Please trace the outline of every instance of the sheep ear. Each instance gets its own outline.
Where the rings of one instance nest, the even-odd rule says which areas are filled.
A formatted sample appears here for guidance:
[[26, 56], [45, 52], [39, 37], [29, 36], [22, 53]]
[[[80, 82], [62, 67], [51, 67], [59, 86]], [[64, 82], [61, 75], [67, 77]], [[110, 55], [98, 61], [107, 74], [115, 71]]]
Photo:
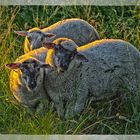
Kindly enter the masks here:
[[84, 55], [79, 53], [80, 52], [77, 52], [76, 57], [77, 62], [88, 62], [88, 60]]
[[51, 42], [47, 42], [43, 43], [43, 46], [48, 49], [53, 49], [55, 45], [55, 43]]
[[6, 67], [13, 70], [14, 69], [18, 69], [20, 67], [21, 63], [8, 63], [10, 64], [6, 64]]
[[26, 31], [14, 31], [15, 33], [19, 35], [24, 37], [28, 35], [28, 32]]
[[56, 36], [55, 34], [51, 33], [44, 33], [45, 37], [52, 38]]

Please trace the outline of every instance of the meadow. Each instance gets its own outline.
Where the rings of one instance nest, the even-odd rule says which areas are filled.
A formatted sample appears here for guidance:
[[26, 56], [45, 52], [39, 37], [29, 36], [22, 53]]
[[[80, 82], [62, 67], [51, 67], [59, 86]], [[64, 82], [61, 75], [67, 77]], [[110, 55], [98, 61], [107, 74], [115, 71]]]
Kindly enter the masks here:
[[38, 116], [38, 115], [26, 112], [26, 109], [22, 107], [17, 103], [12, 94], [9, 87], [9, 75], [10, 71], [5, 66], [6, 63], [12, 62], [19, 56], [23, 54], [23, 44], [24, 38], [19, 36], [14, 33], [15, 30], [27, 30], [34, 27], [39, 27], [43, 28], [48, 26], [60, 20], [68, 18], [79, 18], [83, 19], [87, 21], [96, 28], [101, 38], [117, 38], [125, 40], [133, 44], [136, 48], [140, 50], [140, 7], [131, 6], [127, 7], [120, 6], [118, 7], [113, 7], [105, 6], [107, 7], [87, 6], [0, 6], [0, 133], [7, 134], [140, 134], [140, 93], [136, 96], [131, 96], [130, 93], [124, 92], [127, 96], [127, 98], [123, 99], [118, 98], [114, 99], [103, 100], [98, 102], [92, 103], [87, 103], [85, 109], [81, 115], [77, 120], [70, 120], [64, 121], [59, 118], [53, 108], [51, 104], [49, 109], [44, 116]]

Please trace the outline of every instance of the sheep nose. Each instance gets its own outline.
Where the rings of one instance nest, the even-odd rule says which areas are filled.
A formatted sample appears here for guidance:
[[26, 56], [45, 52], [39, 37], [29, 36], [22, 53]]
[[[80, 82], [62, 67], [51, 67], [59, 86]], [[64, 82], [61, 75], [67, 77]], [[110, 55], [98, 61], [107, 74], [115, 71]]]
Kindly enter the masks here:
[[66, 62], [62, 64], [62, 68], [65, 70], [67, 70], [69, 65], [69, 64], [70, 63]]
[[35, 82], [31, 82], [29, 85], [29, 87], [32, 91], [36, 86], [36, 83]]

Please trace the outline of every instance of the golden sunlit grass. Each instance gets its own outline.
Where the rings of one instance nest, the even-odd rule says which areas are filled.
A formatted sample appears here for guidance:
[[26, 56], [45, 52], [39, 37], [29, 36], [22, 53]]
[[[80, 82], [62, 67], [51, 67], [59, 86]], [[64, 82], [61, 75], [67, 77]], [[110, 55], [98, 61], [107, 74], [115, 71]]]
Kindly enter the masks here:
[[81, 18], [87, 21], [95, 27], [99, 33], [102, 39], [105, 38], [115, 38], [122, 39], [128, 41], [132, 44], [139, 49], [140, 45], [140, 16], [138, 7], [102, 7], [80, 6], [64, 6], [66, 7], [56, 6], [53, 7], [49, 6], [27, 6], [19, 7], [21, 6], [12, 7], [14, 6], [5, 7], [1, 6], [0, 9], [0, 74], [1, 78], [0, 79], [0, 133], [9, 133], [32, 134], [139, 134], [140, 130], [140, 96], [132, 96], [125, 92], [123, 93], [127, 95], [127, 99], [116, 99], [101, 101], [92, 104], [92, 106], [87, 103], [86, 107], [81, 116], [76, 120], [62, 121], [53, 110], [51, 105], [46, 115], [42, 117], [28, 113], [20, 106], [18, 104], [11, 94], [9, 87], [9, 70], [5, 68], [5, 64], [13, 61], [19, 56], [23, 54], [23, 44], [24, 38], [18, 36], [13, 32], [16, 30], [26, 30], [35, 27], [45, 27], [50, 25], [62, 19], [71, 18]]

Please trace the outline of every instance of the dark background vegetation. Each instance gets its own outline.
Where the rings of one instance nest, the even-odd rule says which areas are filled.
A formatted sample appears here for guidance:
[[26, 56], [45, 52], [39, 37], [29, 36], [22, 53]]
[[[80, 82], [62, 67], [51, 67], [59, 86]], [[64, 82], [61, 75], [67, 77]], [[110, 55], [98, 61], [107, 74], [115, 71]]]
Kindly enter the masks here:
[[91, 107], [87, 102], [86, 108], [78, 120], [74, 120], [62, 121], [53, 110], [51, 106], [49, 110], [46, 115], [42, 117], [35, 115], [27, 113], [24, 108], [20, 107], [15, 100], [10, 91], [9, 86], [9, 81], [8, 77], [10, 72], [9, 70], [5, 68], [5, 64], [13, 61], [19, 56], [23, 54], [23, 44], [24, 38], [14, 34], [14, 30], [27, 30], [33, 27], [46, 27], [60, 20], [68, 18], [74, 18], [74, 17], [83, 19], [87, 21], [97, 29], [101, 38], [117, 38], [125, 40], [131, 43], [140, 50], [140, 7], [115, 7], [75, 6], [9, 6], [0, 6], [0, 133], [33, 134], [140, 134], [140, 96], [132, 96], [124, 92], [124, 94], [127, 94], [127, 98], [123, 99], [118, 99], [104, 100], [99, 102], [93, 103]]

